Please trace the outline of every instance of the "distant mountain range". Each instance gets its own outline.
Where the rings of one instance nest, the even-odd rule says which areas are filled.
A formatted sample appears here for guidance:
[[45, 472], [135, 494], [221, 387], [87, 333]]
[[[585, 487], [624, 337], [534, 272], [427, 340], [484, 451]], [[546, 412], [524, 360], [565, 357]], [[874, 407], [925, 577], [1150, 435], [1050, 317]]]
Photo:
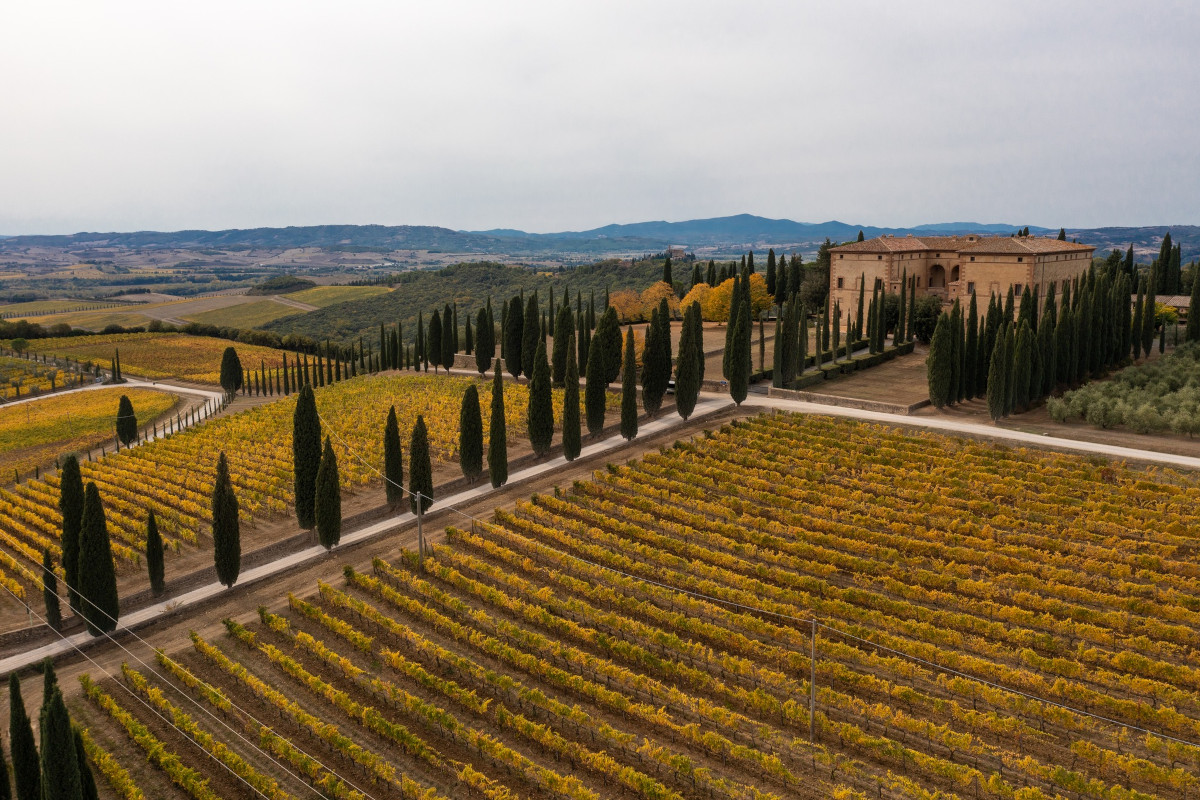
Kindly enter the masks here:
[[[881, 235], [945, 235], [961, 233], [1009, 234], [1024, 226], [997, 223], [951, 222], [892, 228], [834, 222], [808, 223], [742, 214], [732, 216], [676, 222], [656, 221], [609, 225], [588, 230], [539, 234], [511, 229], [459, 231], [433, 226], [331, 225], [210, 231], [79, 233], [68, 235], [35, 235], [0, 237], [0, 251], [39, 246], [71, 250], [102, 247], [142, 249], [273, 249], [303, 247], [367, 251], [428, 250], [452, 253], [552, 257], [556, 255], [601, 256], [608, 254], [660, 252], [670, 245], [682, 245], [689, 249], [720, 253], [771, 247], [812, 251], [827, 238], [836, 243], [855, 239], [860, 231], [869, 238]], [[1200, 226], [1148, 226], [1066, 230], [1069, 237], [1097, 246], [1098, 251], [1134, 245], [1139, 254], [1154, 252], [1168, 229], [1176, 242], [1183, 244], [1185, 260], [1190, 260], [1200, 248]], [[1032, 234], [1055, 235], [1057, 229], [1029, 226]]]

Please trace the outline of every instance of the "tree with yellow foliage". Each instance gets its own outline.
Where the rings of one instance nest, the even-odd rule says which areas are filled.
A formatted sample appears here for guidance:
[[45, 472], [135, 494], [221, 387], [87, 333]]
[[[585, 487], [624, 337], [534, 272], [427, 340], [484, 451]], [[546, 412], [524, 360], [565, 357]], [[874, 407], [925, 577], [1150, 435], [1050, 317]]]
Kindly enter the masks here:
[[[695, 286], [683, 300], [684, 308], [694, 300], [700, 302], [703, 320], [711, 322], [729, 322], [729, 307], [733, 291], [734, 279], [730, 278], [714, 288], [710, 288], [707, 292]], [[753, 272], [749, 277], [752, 317], [756, 318], [763, 311], [769, 309], [773, 298], [767, 293], [765, 277]]]
[[616, 312], [619, 322], [623, 324], [644, 320], [641, 296], [635, 291], [627, 289], [622, 289], [611, 293], [609, 300], [609, 304]]
[[660, 302], [663, 298], [667, 300], [670, 319], [678, 318], [680, 310], [680, 302], [673, 288], [665, 282], [660, 281], [652, 285], [642, 292], [640, 299], [642, 304], [642, 315], [644, 319], [650, 319], [654, 311], [659, 310]]

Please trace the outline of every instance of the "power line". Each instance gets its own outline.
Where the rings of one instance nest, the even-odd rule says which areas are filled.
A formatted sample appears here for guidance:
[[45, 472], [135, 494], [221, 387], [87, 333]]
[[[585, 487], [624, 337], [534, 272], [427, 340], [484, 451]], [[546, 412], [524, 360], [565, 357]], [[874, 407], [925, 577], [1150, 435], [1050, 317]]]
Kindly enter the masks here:
[[[568, 559], [572, 559], [641, 583], [655, 586], [714, 603], [806, 625], [815, 625], [847, 638], [856, 640], [935, 670], [960, 677], [1037, 702], [1183, 745], [1200, 748], [1200, 744], [1064, 704], [953, 669], [891, 647], [873, 642], [842, 630], [814, 616], [800, 617], [744, 604], [693, 591], [622, 571], [611, 566], [591, 561], [576, 554], [560, 550], [539, 540], [536, 545]], [[330, 426], [331, 433], [354, 457], [389, 483], [396, 486], [397, 484], [364, 459]], [[442, 508], [489, 528], [493, 523], [478, 518], [451, 505]], [[329, 424], [318, 414], [323, 424]], [[402, 485], [400, 489], [411, 495]]]
[[[266, 758], [279, 765], [283, 770], [320, 797], [325, 796], [300, 776], [293, 772], [285, 762], [277, 761], [274, 755], [264, 750], [211, 711], [187, 692], [165, 679], [155, 666], [148, 664], [118, 641], [110, 631], [101, 631], [103, 636], [122, 650], [165, 685], [169, 686], [185, 699], [235, 736]], [[95, 665], [128, 692], [127, 688], [58, 630], [54, 629], [56, 634], [91, 663]], [[335, 776], [371, 800], [375, 800], [372, 796], [324, 764], [314, 756], [306, 754], [322, 768]], [[187, 673], [209, 692], [220, 693], [217, 689], [172, 659], [163, 652], [163, 657], [177, 667]], [[272, 727], [264, 723], [243, 707], [230, 700], [231, 705], [260, 727], [275, 732]], [[80, 599], [86, 601], [94, 609], [115, 623], [117, 620], [81, 593], [77, 593]], [[158, 650], [131, 629], [125, 628], [125, 632], [146, 647], [156, 652]], [[17, 596], [6, 586], [6, 590], [25, 606], [30, 614], [44, 621], [27, 602]], [[191, 737], [172, 724], [189, 741]], [[63, 585], [71, 588], [64, 579]], [[38, 565], [45, 571], [45, 566]]]

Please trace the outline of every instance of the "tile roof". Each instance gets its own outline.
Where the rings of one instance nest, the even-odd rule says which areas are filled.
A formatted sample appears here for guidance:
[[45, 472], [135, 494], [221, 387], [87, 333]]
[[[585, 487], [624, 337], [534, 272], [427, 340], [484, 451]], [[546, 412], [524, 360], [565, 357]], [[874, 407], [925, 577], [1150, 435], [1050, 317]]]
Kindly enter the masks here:
[[898, 252], [943, 251], [953, 252], [968, 251], [977, 253], [998, 254], [1014, 253], [1021, 254], [1037, 254], [1094, 251], [1092, 246], [1043, 237], [971, 236], [945, 236], [903, 237], [884, 236], [831, 248], [831, 252], [848, 253], [894, 253]]

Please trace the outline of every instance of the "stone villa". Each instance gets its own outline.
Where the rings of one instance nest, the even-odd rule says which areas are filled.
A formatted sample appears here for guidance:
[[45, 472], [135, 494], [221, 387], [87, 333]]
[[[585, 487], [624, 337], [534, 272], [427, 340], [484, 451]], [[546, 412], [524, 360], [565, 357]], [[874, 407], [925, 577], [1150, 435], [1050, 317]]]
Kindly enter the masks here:
[[876, 278], [881, 279], [888, 292], [899, 293], [902, 274], [916, 278], [916, 296], [933, 295], [948, 304], [959, 298], [965, 309], [971, 293], [976, 293], [980, 311], [985, 310], [992, 294], [1004, 299], [1011, 285], [1018, 298], [1025, 287], [1040, 287], [1039, 294], [1042, 298], [1051, 283], [1058, 282], [1060, 297], [1062, 284], [1088, 271], [1095, 247], [1052, 238], [968, 235], [900, 237], [887, 235], [830, 249], [830, 303], [840, 301], [843, 313], [857, 305], [860, 280], [865, 276], [868, 300]]

